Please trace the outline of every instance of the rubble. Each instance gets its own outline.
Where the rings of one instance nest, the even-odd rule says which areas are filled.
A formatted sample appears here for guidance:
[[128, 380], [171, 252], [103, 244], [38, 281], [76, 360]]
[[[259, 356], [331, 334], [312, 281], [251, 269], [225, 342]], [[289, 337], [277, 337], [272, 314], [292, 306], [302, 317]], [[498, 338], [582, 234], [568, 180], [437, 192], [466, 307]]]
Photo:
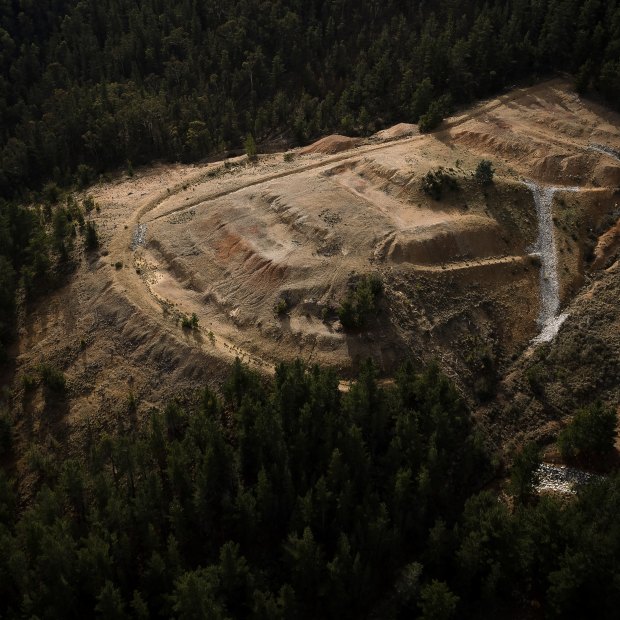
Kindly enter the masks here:
[[132, 235], [132, 241], [130, 246], [131, 250], [135, 250], [137, 247], [144, 246], [145, 244], [147, 228], [147, 224], [143, 223], [138, 225], [134, 231]]
[[536, 488], [538, 493], [547, 492], [552, 492], [566, 494], [575, 494], [578, 486], [591, 483], [601, 479], [601, 476], [570, 467], [557, 465], [553, 465], [546, 463], [542, 463], [537, 470], [538, 481]]

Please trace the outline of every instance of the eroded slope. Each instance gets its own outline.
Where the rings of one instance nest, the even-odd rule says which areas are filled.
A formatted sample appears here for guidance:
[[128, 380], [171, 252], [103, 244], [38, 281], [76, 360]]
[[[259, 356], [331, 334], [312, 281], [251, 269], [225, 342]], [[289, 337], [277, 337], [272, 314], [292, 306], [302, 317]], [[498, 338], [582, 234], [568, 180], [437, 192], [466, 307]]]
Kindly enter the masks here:
[[[202, 166], [161, 167], [90, 189], [102, 210], [96, 217], [103, 248], [97, 257], [84, 258], [70, 285], [53, 296], [23, 330], [17, 371], [26, 372], [42, 359], [51, 359], [68, 374], [71, 396], [67, 420], [82, 426], [96, 414], [121, 409], [129, 391], [153, 405], [174, 393], [220, 375], [236, 355], [269, 374], [278, 360], [298, 357], [333, 365], [345, 372], [370, 354], [388, 374], [405, 356], [439, 359], [447, 372], [482, 393], [510, 359], [524, 351], [540, 330], [540, 262], [532, 253], [540, 229], [532, 193], [525, 183], [579, 187], [575, 192], [556, 191], [551, 204], [560, 301], [564, 311], [589, 276], [590, 257], [596, 254], [595, 267], [609, 267], [615, 260], [616, 187], [620, 182], [620, 136], [618, 117], [578, 98], [562, 80], [519, 90], [449, 120], [443, 131], [423, 137], [404, 125], [360, 143], [327, 140], [307, 150], [263, 157], [250, 166], [241, 159]], [[335, 313], [357, 276], [378, 273], [386, 287], [379, 314], [361, 332], [344, 331]], [[441, 168], [458, 182], [458, 189], [445, 188], [439, 201], [422, 190], [423, 176]], [[490, 159], [497, 170], [494, 185], [484, 187], [473, 176], [480, 159]], [[37, 396], [23, 405], [33, 420], [41, 420], [42, 405]], [[182, 330], [179, 319], [196, 313], [199, 330]], [[274, 308], [283, 301], [288, 311], [277, 315]], [[597, 239], [609, 229], [604, 240], [595, 251]]]

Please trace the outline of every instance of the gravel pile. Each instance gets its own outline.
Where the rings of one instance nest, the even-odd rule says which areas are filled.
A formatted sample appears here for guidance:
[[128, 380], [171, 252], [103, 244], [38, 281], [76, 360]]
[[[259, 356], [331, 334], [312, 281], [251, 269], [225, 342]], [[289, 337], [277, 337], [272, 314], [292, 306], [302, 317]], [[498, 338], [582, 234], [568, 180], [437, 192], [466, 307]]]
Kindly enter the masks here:
[[557, 493], [572, 494], [576, 493], [576, 487], [593, 482], [601, 478], [600, 476], [569, 467], [552, 465], [544, 463], [538, 467], [537, 473], [539, 480], [536, 488], [538, 492], [552, 491]]

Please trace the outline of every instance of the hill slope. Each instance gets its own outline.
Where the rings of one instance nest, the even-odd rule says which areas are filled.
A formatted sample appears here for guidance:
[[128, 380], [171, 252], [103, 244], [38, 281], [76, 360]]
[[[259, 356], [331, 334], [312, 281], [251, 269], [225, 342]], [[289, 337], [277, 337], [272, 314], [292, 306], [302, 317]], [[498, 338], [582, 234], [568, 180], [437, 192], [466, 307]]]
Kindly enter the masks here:
[[[559, 300], [569, 314], [566, 330], [599, 299], [598, 284], [586, 289], [592, 278], [616, 286], [617, 274], [613, 266], [599, 277], [594, 269], [615, 264], [613, 234], [605, 232], [618, 219], [616, 190], [620, 164], [610, 153], [620, 150], [619, 117], [578, 98], [562, 80], [555, 80], [490, 101], [452, 119], [436, 134], [383, 141], [382, 135], [336, 155], [320, 153], [262, 156], [255, 166], [238, 159], [209, 165], [156, 167], [90, 190], [102, 209], [93, 215], [103, 246], [95, 256], [84, 257], [69, 284], [37, 309], [20, 331], [18, 377], [31, 371], [43, 360], [59, 366], [68, 376], [71, 398], [61, 424], [70, 432], [109, 424], [131, 392], [142, 400], [141, 411], [208, 378], [215, 382], [235, 355], [269, 374], [277, 360], [299, 357], [336, 366], [345, 374], [370, 354], [388, 375], [402, 358], [440, 359], [444, 370], [485, 399], [498, 378], [540, 332], [540, 260], [533, 254], [539, 229], [534, 199], [524, 180], [545, 185], [578, 186], [578, 191], [557, 191], [552, 202]], [[378, 274], [385, 290], [363, 330], [344, 330], [336, 313], [364, 274]], [[28, 415], [22, 419], [23, 431], [44, 433], [56, 423], [45, 418], [43, 396], [37, 393], [17, 403]], [[491, 159], [497, 171], [493, 185], [483, 186], [473, 174], [481, 158]], [[427, 173], [447, 174], [440, 200], [422, 190]], [[182, 329], [182, 318], [197, 315], [198, 329]], [[613, 324], [601, 322], [601, 337]], [[597, 235], [604, 235], [595, 253]]]

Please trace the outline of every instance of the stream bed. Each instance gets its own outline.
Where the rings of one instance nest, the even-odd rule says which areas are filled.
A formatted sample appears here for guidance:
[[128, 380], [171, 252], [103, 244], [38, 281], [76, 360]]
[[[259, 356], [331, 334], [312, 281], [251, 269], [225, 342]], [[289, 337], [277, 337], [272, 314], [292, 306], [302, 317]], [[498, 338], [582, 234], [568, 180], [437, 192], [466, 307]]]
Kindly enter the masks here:
[[131, 250], [135, 250], [136, 248], [144, 245], [146, 240], [147, 224], [143, 223], [138, 225], [134, 231], [132, 235], [132, 241], [130, 247]]
[[552, 209], [553, 197], [557, 191], [579, 191], [577, 187], [552, 186], [542, 187], [531, 181], [525, 181], [533, 196], [537, 214], [539, 229], [537, 240], [531, 250], [531, 254], [539, 257], [541, 263], [540, 272], [540, 309], [538, 319], [540, 333], [533, 339], [532, 344], [539, 344], [553, 340], [561, 326], [568, 316], [566, 313], [559, 314], [560, 301], [559, 290], [558, 263], [555, 242], [554, 226]]

